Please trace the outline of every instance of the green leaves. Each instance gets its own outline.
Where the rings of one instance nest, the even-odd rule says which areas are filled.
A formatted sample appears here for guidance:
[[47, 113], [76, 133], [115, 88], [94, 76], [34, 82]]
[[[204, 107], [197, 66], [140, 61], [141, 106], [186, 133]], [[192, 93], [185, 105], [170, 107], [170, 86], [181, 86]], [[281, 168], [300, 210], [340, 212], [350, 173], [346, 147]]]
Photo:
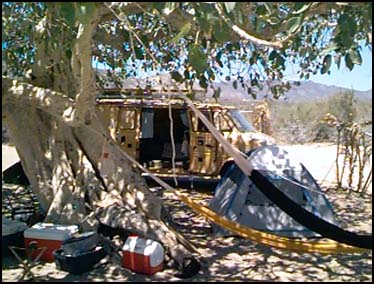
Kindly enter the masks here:
[[350, 58], [351, 58], [353, 64], [361, 65], [362, 63], [362, 59], [360, 54], [358, 50], [356, 49], [350, 49], [348, 53]]
[[198, 73], [203, 73], [208, 66], [207, 61], [207, 57], [202, 51], [198, 45], [193, 45], [189, 51], [189, 56], [188, 61], [191, 65], [196, 71]]
[[270, 54], [269, 56], [269, 60], [274, 60], [278, 55], [277, 51], [273, 50]]
[[257, 6], [256, 10], [256, 14], [260, 16], [261, 16], [265, 15], [267, 11], [264, 5], [259, 5], [261, 6]]
[[[288, 60], [300, 64], [303, 74], [306, 78], [314, 72], [321, 74], [329, 73], [332, 69], [331, 65], [346, 63], [347, 68], [351, 69], [357, 64], [361, 64], [363, 60], [360, 47], [368, 43], [368, 34], [371, 30], [371, 5], [365, 3], [344, 5], [328, 5], [311, 2], [254, 2], [250, 3], [226, 2], [219, 3], [224, 13], [232, 23], [258, 38], [273, 41], [288, 38], [283, 47], [275, 50], [266, 44], [245, 43], [219, 15], [213, 2], [144, 2], [141, 9], [130, 9], [125, 15], [142, 42], [130, 37], [130, 32], [115, 20], [111, 21], [105, 16], [100, 23], [94, 39], [93, 53], [104, 63], [110, 62], [113, 67], [120, 66], [127, 70], [142, 68], [145, 72], [157, 70], [166, 71], [175, 70], [170, 74], [178, 82], [194, 81], [205, 87], [213, 82], [216, 76], [224, 79], [229, 74], [230, 84], [240, 89], [241, 81], [234, 82], [234, 74], [242, 75], [246, 72], [258, 72], [258, 76], [251, 79], [253, 92], [263, 85], [263, 78], [281, 80]], [[90, 23], [103, 3], [68, 2], [32, 4], [10, 3], [2, 5], [6, 10], [3, 33], [6, 40], [6, 60], [16, 69], [28, 68], [33, 63], [38, 44], [34, 39], [38, 24], [46, 14], [52, 11], [49, 24], [51, 37], [44, 37], [48, 47], [61, 49], [61, 53], [68, 54], [66, 61], [71, 57], [72, 42], [76, 36], [77, 23]], [[139, 59], [136, 65], [132, 66], [127, 60], [134, 51], [134, 60]], [[113, 4], [113, 9], [120, 14], [122, 4]], [[148, 54], [147, 50], [154, 55], [159, 64], [155, 63]], [[23, 74], [23, 70], [18, 71]]]
[[311, 3], [303, 2], [297, 2], [295, 3], [294, 4], [294, 9], [297, 11], [293, 11], [292, 14], [300, 14], [306, 11], [311, 5]]
[[238, 86], [237, 84], [237, 80], [236, 80], [234, 81], [233, 82], [233, 88], [236, 90]]
[[332, 42], [332, 43], [325, 47], [322, 51], [320, 55], [323, 56], [328, 54], [332, 52], [337, 50], [338, 48], [337, 44], [334, 42]]
[[344, 50], [346, 50], [350, 48], [354, 43], [354, 38], [357, 32], [357, 24], [353, 17], [347, 14], [343, 14], [339, 17], [338, 21], [337, 34], [334, 39], [334, 41], [338, 46]]
[[226, 8], [227, 13], [231, 13], [235, 8], [236, 2], [224, 2], [225, 10]]
[[360, 54], [358, 50], [356, 49], [351, 49], [346, 53], [345, 58], [345, 63], [347, 67], [348, 67], [350, 71], [352, 70], [355, 64], [357, 65], [361, 65], [362, 63], [362, 59]]
[[142, 47], [137, 45], [134, 46], [135, 53], [135, 57], [138, 59], [143, 59], [144, 57], [144, 51]]
[[168, 15], [170, 14], [177, 8], [178, 2], [166, 2], [162, 12], [164, 13], [162, 14]]
[[276, 50], [274, 50], [270, 53], [269, 58], [269, 60], [272, 61], [273, 65], [277, 67], [285, 68], [285, 59], [281, 56], [283, 55], [279, 54]]
[[176, 82], [180, 83], [183, 82], [183, 78], [181, 74], [177, 71], [172, 71], [171, 74], [172, 80], [173, 78]]
[[201, 75], [199, 79], [199, 84], [203, 89], [207, 89], [208, 86], [207, 81], [207, 80], [204, 75]]
[[223, 52], [219, 51], [216, 56], [215, 59], [216, 62], [218, 63], [219, 67], [223, 68], [224, 65], [223, 64], [221, 60], [222, 53]]
[[61, 7], [60, 9], [62, 17], [66, 20], [67, 24], [72, 28], [74, 28], [76, 20], [75, 15], [75, 8], [73, 3], [71, 2], [61, 2]]
[[180, 31], [174, 38], [169, 41], [172, 43], [176, 43], [182, 38], [187, 35], [190, 30], [192, 26], [193, 25], [189, 22], [187, 23], [182, 27]]
[[286, 28], [289, 32], [290, 33], [294, 33], [299, 27], [301, 23], [301, 16], [296, 16], [298, 17], [293, 17], [288, 20], [286, 24]]
[[348, 52], [345, 56], [345, 63], [347, 67], [348, 67], [350, 71], [352, 70], [354, 65], [350, 56]]
[[229, 27], [224, 23], [220, 21], [213, 26], [213, 35], [216, 40], [220, 43], [223, 43], [229, 41], [231, 38], [231, 31]]
[[258, 58], [258, 55], [256, 51], [253, 51], [252, 55], [249, 60], [250, 65], [252, 65], [256, 63]]
[[218, 100], [218, 99], [220, 96], [221, 92], [221, 88], [219, 87], [216, 89], [214, 89], [213, 93], [213, 97], [217, 102]]
[[95, 7], [95, 3], [93, 2], [78, 2], [79, 7], [78, 8], [78, 18], [82, 24], [88, 24], [92, 17]]
[[331, 65], [332, 60], [332, 56], [330, 55], [326, 55], [323, 61], [323, 65], [321, 70], [321, 74], [325, 74], [329, 69]]

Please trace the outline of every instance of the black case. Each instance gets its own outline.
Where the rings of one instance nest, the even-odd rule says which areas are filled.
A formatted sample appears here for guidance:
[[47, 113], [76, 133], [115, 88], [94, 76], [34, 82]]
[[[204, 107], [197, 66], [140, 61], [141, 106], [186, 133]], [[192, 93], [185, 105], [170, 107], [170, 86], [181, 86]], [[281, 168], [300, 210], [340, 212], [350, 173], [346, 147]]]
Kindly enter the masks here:
[[9, 247], [10, 246], [20, 247], [23, 248], [24, 246], [24, 231], [20, 231], [15, 233], [3, 236], [2, 237], [2, 256], [5, 256], [12, 255], [10, 250]]
[[56, 267], [61, 270], [66, 271], [72, 274], [81, 274], [91, 270], [93, 266], [106, 256], [107, 253], [103, 246], [96, 250], [92, 250], [81, 254], [77, 256], [70, 256], [64, 255], [62, 249], [56, 250], [53, 253], [55, 260]]

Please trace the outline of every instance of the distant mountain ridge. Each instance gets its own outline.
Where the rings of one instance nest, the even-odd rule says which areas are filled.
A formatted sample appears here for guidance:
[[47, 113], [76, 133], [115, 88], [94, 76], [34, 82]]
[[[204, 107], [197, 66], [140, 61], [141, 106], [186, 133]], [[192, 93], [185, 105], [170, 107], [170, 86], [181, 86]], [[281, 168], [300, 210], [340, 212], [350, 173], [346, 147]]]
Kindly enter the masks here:
[[[291, 82], [291, 86], [290, 90], [284, 93], [279, 99], [281, 101], [297, 102], [306, 101], [316, 101], [326, 99], [336, 94], [349, 91], [353, 91], [351, 89], [335, 86], [331, 86], [318, 83], [311, 81], [304, 81], [299, 84], [301, 85], [296, 85]], [[223, 82], [215, 84], [215, 87], [220, 87], [222, 91], [221, 94], [221, 99], [225, 101], [232, 101], [237, 102], [243, 99], [243, 98], [251, 101], [252, 97], [248, 95], [246, 89], [244, 89], [240, 86], [235, 90], [230, 82]], [[362, 91], [353, 90], [356, 96], [358, 98], [362, 100], [372, 100], [372, 90]], [[268, 87], [264, 86], [263, 90], [257, 92], [257, 99], [262, 99], [266, 97], [272, 98], [271, 92]]]
[[[309, 81], [301, 81], [297, 83], [291, 81], [291, 89], [288, 91], [277, 100], [281, 101], [298, 102], [307, 101], [316, 101], [328, 98], [336, 94], [349, 91], [352, 89], [335, 86], [331, 86], [319, 83], [308, 80]], [[236, 104], [242, 102], [243, 100], [254, 100], [252, 96], [248, 94], [246, 88], [242, 88], [241, 84], [237, 84], [237, 89], [234, 88], [232, 81], [223, 81], [221, 82], [214, 82], [213, 85], [215, 89], [220, 88], [221, 90], [219, 101], [225, 103], [229, 103], [231, 102]], [[179, 84], [174, 82], [169, 74], [161, 74], [147, 79], [129, 78], [122, 80], [122, 85], [126, 88], [136, 88], [137, 86], [146, 87], [147, 83], [151, 84], [153, 88], [159, 89], [163, 86], [170, 85], [170, 86], [177, 85], [182, 89], [184, 89], [184, 84]], [[372, 100], [372, 90], [362, 91], [353, 90], [357, 98], [364, 100]], [[273, 98], [268, 86], [264, 86], [262, 90], [257, 92], [256, 99], [262, 99], [266, 97]], [[205, 98], [212, 98], [213, 90], [210, 88], [206, 91], [201, 88], [196, 81], [193, 88], [201, 93], [206, 93]], [[109, 88], [114, 88], [114, 83], [107, 82], [106, 87]], [[105, 76], [105, 70], [98, 70], [100, 74]]]

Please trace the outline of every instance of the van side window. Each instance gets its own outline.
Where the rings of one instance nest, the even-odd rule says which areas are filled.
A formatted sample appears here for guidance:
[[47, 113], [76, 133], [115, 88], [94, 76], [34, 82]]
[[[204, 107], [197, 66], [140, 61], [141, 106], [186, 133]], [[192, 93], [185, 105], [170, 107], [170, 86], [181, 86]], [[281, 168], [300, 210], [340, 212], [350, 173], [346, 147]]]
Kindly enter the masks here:
[[221, 131], [232, 131], [232, 127], [231, 127], [229, 122], [222, 112], [220, 111], [214, 111], [213, 116], [214, 125]]
[[182, 122], [185, 129], [189, 129], [189, 128], [188, 118], [186, 110], [182, 109], [180, 112], [180, 117]]
[[140, 138], [153, 138], [154, 134], [154, 113], [153, 109], [143, 109], [141, 115], [141, 127]]
[[132, 110], [122, 109], [120, 116], [120, 129], [125, 130], [134, 129], [135, 127], [136, 110]]
[[[192, 130], [195, 132], [209, 132], [209, 131], [203, 122], [199, 119], [195, 113], [191, 111], [190, 114], [191, 114], [192, 124]], [[212, 122], [211, 112], [206, 110], [200, 110], [203, 115], [205, 115], [210, 122]]]

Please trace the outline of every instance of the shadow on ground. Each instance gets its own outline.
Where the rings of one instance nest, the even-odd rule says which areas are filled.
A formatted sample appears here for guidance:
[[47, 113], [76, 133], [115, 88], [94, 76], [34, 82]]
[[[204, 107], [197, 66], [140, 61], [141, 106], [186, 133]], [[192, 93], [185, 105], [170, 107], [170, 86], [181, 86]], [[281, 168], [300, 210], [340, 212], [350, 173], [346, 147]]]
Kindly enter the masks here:
[[[212, 238], [210, 225], [205, 218], [195, 213], [172, 194], [154, 186], [153, 191], [164, 199], [166, 205], [170, 210], [178, 228], [198, 249], [202, 255], [198, 257], [203, 267], [197, 276], [184, 280], [174, 277], [175, 270], [167, 269], [152, 276], [148, 276], [134, 273], [110, 262], [105, 258], [96, 269], [81, 275], [73, 275], [57, 270], [54, 263], [44, 263], [32, 269], [40, 281], [68, 282], [73, 281], [128, 281], [132, 282], [159, 281], [186, 282], [227, 281], [354, 281], [372, 282], [372, 253], [329, 255], [298, 253], [267, 247], [239, 237]], [[355, 193], [348, 194], [341, 191], [329, 189], [327, 196], [332, 203], [342, 228], [359, 233], [372, 233], [372, 206], [371, 195], [362, 197]], [[212, 197], [212, 190], [187, 189], [180, 189], [202, 205], [207, 205]], [[3, 281], [12, 281], [22, 271], [15, 267], [15, 263], [8, 260], [9, 264], [4, 266], [4, 257], [3, 260]]]

